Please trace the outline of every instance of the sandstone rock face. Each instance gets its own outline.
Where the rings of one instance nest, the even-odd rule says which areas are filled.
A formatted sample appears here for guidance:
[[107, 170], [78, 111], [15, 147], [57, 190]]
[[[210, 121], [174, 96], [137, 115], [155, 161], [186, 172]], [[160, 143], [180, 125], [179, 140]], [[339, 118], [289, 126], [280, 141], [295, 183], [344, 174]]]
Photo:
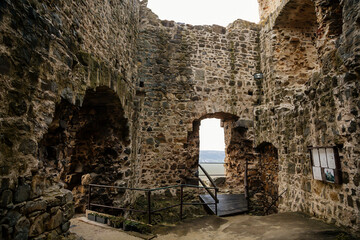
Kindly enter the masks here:
[[[132, 187], [156, 187], [182, 183], [199, 184], [193, 174], [197, 171], [199, 156], [199, 126], [202, 119], [215, 117], [221, 119], [226, 141], [226, 177], [224, 185], [232, 192], [244, 192], [244, 172], [247, 165], [249, 197], [253, 207], [263, 210], [268, 207], [270, 212], [283, 211], [301, 211], [349, 228], [359, 234], [360, 218], [359, 132], [360, 16], [360, 5], [359, 1], [295, 0], [260, 0], [261, 25], [238, 20], [226, 28], [219, 26], [195, 26], [158, 19], [146, 6], [147, 1], [128, 0], [124, 1], [5, 1], [0, 2], [0, 172], [0, 234], [4, 239], [58, 238], [69, 230], [69, 222], [75, 211], [84, 211], [86, 205], [87, 185], [93, 183]], [[342, 184], [337, 185], [313, 180], [308, 146], [337, 146], [341, 157]], [[136, 197], [121, 190], [113, 193], [93, 190], [94, 200], [99, 203], [122, 204], [134, 201]], [[253, 74], [263, 72], [264, 79], [254, 79]], [[272, 204], [282, 192], [279, 201]]]

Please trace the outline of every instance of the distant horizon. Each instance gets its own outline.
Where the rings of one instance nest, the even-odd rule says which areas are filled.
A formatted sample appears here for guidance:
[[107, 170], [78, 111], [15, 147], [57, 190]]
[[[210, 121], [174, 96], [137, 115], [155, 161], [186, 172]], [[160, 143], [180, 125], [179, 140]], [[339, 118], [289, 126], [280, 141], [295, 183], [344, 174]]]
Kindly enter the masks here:
[[210, 151], [219, 152], [225, 152], [225, 150], [209, 150], [205, 149], [207, 150], [199, 150], [200, 152], [203, 151], [212, 152]]
[[223, 163], [225, 158], [225, 151], [219, 150], [200, 150], [199, 155], [199, 163]]

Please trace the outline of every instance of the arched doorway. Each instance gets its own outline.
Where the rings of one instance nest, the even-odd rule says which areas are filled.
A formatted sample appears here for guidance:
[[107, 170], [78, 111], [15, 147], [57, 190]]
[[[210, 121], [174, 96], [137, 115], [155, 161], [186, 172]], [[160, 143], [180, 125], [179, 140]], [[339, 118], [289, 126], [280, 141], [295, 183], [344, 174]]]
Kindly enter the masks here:
[[[87, 184], [94, 183], [108, 185], [126, 185], [132, 174], [130, 166], [130, 145], [128, 124], [122, 106], [118, 97], [115, 92], [106, 87], [97, 87], [99, 88], [87, 90], [81, 107], [75, 106], [63, 99], [56, 107], [55, 114], [47, 134], [43, 138], [39, 145], [40, 158], [45, 166], [47, 172], [53, 176], [53, 180], [59, 182], [63, 182], [66, 188], [73, 192], [76, 212], [84, 212], [86, 208], [87, 192]], [[110, 204], [113, 200], [111, 195], [98, 193], [98, 198], [101, 199], [101, 203]]]
[[193, 122], [193, 131], [189, 133], [187, 146], [188, 154], [187, 164], [188, 174], [186, 180], [187, 183], [198, 184], [198, 180], [194, 177], [194, 173], [198, 172], [200, 142], [199, 133], [200, 121], [204, 119], [213, 118], [221, 119], [221, 125], [224, 129], [225, 147], [225, 157], [224, 161], [225, 175], [225, 181], [218, 186], [221, 186], [220, 190], [229, 193], [245, 193], [244, 185], [245, 169], [247, 160], [251, 164], [255, 163], [255, 158], [253, 147], [252, 134], [248, 129], [252, 128], [252, 122], [245, 120], [239, 120], [239, 117], [229, 113], [219, 112], [220, 113], [207, 114], [198, 119]]
[[220, 119], [212, 118], [202, 119], [201, 122], [199, 132], [200, 136], [199, 159], [199, 178], [206, 182], [209, 181], [204, 173], [203, 169], [207, 172], [214, 181], [219, 188], [225, 183], [225, 147], [224, 130], [222, 127]]

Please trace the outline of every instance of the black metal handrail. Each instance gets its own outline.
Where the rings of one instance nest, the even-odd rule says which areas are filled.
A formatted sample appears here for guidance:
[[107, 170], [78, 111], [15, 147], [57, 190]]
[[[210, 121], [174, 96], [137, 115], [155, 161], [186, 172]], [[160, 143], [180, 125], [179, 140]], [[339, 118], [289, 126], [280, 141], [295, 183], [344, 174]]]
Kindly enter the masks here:
[[205, 176], [207, 177], [211, 184], [215, 189], [218, 189], [214, 181], [213, 180], [204, 168], [199, 164], [200, 169], [204, 172]]
[[[201, 165], [202, 168], [204, 168], [203, 165], [222, 165], [222, 166], [226, 163], [224, 162], [203, 162], [198, 164]], [[224, 173], [212, 173], [211, 176], [214, 177], [226, 177], [225, 171]], [[201, 174], [199, 171], [199, 177], [202, 176], [206, 176], [204, 172], [204, 174]]]
[[[216, 210], [218, 202], [217, 197], [217, 188], [213, 187], [191, 185], [189, 184], [183, 184], [164, 187], [150, 189], [122, 187], [106, 185], [93, 184], [89, 184], [88, 187], [89, 187], [88, 204], [88, 209], [91, 210], [91, 207], [95, 207], [108, 208], [118, 210], [146, 213], [148, 214], [148, 223], [151, 224], [151, 215], [156, 212], [162, 211], [176, 207], [180, 207], [180, 220], [184, 219], [183, 218], [183, 205], [209, 205], [214, 204]], [[141, 210], [129, 208], [118, 207], [106, 205], [91, 203], [91, 198], [92, 188], [108, 188], [125, 190], [136, 191], [142, 191], [146, 193], [147, 199], [147, 210]], [[174, 205], [168, 206], [164, 208], [152, 210], [151, 207], [151, 192], [155, 191], [168, 189], [175, 188], [180, 188], [180, 203]], [[199, 202], [195, 202], [187, 203], [183, 201], [183, 191], [185, 187], [190, 188], [199, 188], [207, 190], [208, 192], [212, 189], [215, 190], [214, 202], [205, 203]], [[215, 213], [217, 214], [217, 209]]]
[[214, 194], [209, 190], [211, 189], [206, 188], [206, 185], [203, 180], [199, 177], [198, 176], [199, 181], [205, 188], [205, 189], [213, 199], [216, 204], [215, 205], [215, 212], [216, 216], [218, 214], [218, 210], [217, 205], [219, 202], [218, 197], [217, 199], [217, 194], [219, 190], [212, 178], [210, 176], [204, 168], [199, 164], [200, 169], [204, 172], [205, 176], [206, 176], [213, 187], [214, 191], [215, 189], [215, 194]]

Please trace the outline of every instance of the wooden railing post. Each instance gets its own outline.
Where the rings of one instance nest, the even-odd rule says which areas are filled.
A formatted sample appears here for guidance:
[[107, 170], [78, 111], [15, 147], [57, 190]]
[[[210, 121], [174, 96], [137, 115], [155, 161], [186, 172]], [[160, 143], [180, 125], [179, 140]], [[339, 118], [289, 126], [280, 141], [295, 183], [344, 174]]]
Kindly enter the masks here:
[[88, 210], [91, 210], [91, 186], [89, 183], [89, 187], [88, 200]]
[[151, 191], [147, 191], [148, 208], [148, 224], [151, 224]]
[[180, 192], [180, 221], [182, 221], [183, 217], [182, 215], [183, 211], [183, 185], [181, 185]]

